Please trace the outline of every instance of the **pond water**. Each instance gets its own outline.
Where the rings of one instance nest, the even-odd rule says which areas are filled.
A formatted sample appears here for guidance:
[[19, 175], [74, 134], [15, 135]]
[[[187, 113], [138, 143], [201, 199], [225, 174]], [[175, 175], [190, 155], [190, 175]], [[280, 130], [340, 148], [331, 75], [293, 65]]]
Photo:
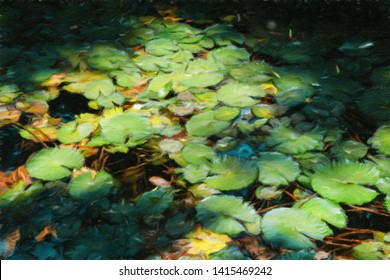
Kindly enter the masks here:
[[0, 258], [5, 259], [389, 259], [390, 243], [390, 6], [388, 1], [193, 1], [6, 1], [0, 3], [0, 57]]

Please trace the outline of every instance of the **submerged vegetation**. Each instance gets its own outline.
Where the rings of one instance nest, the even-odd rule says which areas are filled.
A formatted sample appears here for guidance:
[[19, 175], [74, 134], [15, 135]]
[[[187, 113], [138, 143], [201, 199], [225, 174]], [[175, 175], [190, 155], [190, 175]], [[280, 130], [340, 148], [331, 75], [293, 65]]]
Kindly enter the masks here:
[[[31, 9], [25, 10], [20, 3], [1, 3], [0, 126], [0, 257], [4, 259], [390, 259], [390, 86], [389, 17], [377, 18], [375, 11], [390, 9], [386, 4], [354, 6], [355, 18], [350, 26], [349, 5], [307, 3], [295, 8], [289, 4], [268, 3], [261, 6], [225, 1], [202, 6], [193, 2], [177, 1], [176, 5], [138, 1], [82, 1], [70, 4], [30, 3]], [[308, 28], [305, 24], [314, 10], [325, 16]], [[308, 10], [307, 14], [299, 14], [299, 7]]]

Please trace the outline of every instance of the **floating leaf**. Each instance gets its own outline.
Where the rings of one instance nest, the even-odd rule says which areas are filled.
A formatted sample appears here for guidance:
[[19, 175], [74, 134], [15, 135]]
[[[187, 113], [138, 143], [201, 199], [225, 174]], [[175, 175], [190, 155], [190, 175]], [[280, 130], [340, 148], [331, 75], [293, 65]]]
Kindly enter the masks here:
[[235, 157], [229, 156], [225, 156], [223, 157], [216, 157], [213, 162], [210, 168], [210, 172], [213, 176], [207, 177], [204, 181], [207, 185], [213, 188], [220, 190], [236, 190], [244, 188], [248, 186], [254, 182], [258, 175], [257, 170], [255, 166], [252, 162]]
[[102, 136], [108, 143], [117, 144], [124, 144], [128, 146], [135, 146], [146, 141], [146, 140], [152, 136], [152, 128], [150, 122], [147, 118], [135, 114], [129, 113], [124, 114], [118, 114], [112, 117], [102, 119], [100, 123], [102, 131]]
[[268, 81], [272, 79], [272, 70], [271, 66], [265, 63], [245, 63], [243, 64], [238, 66], [230, 69], [230, 70], [229, 74], [235, 79], [240, 82], [245, 83], [262, 83]]
[[322, 240], [325, 236], [333, 234], [332, 230], [323, 222], [308, 212], [298, 209], [279, 207], [281, 208], [274, 209], [266, 213], [263, 218], [262, 226], [264, 238], [273, 245], [283, 248], [297, 250], [302, 249], [315, 248], [315, 244], [308, 238], [312, 238], [318, 240]]
[[368, 150], [367, 146], [361, 143], [354, 141], [350, 140], [344, 142], [339, 145], [336, 146], [331, 149], [331, 153], [337, 158], [340, 160], [346, 159], [351, 160], [356, 160], [361, 158], [365, 156]]
[[259, 154], [259, 160], [257, 161], [257, 165], [259, 169], [259, 181], [266, 185], [278, 186], [283, 185], [287, 185], [295, 180], [298, 176], [300, 172], [299, 165], [292, 159], [280, 153], [274, 152], [264, 152]]
[[196, 205], [197, 216], [198, 220], [207, 228], [218, 233], [224, 233], [230, 235], [239, 234], [237, 233], [246, 232], [256, 235], [260, 233], [260, 223], [261, 219], [254, 208], [254, 207], [245, 202], [241, 199], [233, 196], [222, 195], [220, 196], [212, 196], [204, 199]]
[[299, 207], [299, 209], [307, 211], [314, 215], [316, 217], [336, 227], [340, 228], [344, 228], [347, 224], [347, 217], [345, 213], [341, 207], [336, 203], [326, 199], [316, 197], [304, 202], [305, 203]]
[[354, 247], [352, 251], [352, 255], [357, 259], [362, 260], [389, 260], [388, 252], [390, 251], [390, 245], [385, 243], [372, 241], [368, 241], [370, 242], [365, 242], [359, 245]]
[[379, 124], [383, 124], [387, 122], [390, 118], [390, 82], [386, 87], [382, 86], [374, 87], [370, 89], [364, 91], [364, 94], [359, 98], [358, 103], [359, 108], [363, 113], [367, 115], [373, 119]]
[[314, 174], [312, 178], [312, 186], [315, 191], [325, 198], [338, 202], [360, 205], [372, 201], [378, 194], [377, 192], [362, 185], [375, 185], [379, 179], [379, 171], [372, 165], [353, 162], [334, 164], [326, 166]]
[[215, 49], [209, 52], [207, 58], [212, 61], [227, 66], [234, 66], [239, 65], [246, 62], [249, 62], [250, 55], [246, 50], [242, 48], [238, 48], [235, 46], [228, 46], [221, 48]]
[[255, 193], [256, 198], [257, 198], [260, 200], [268, 200], [273, 199], [279, 196], [284, 192], [280, 190], [279, 191], [277, 186], [267, 187], [266, 187], [261, 186], [256, 188]]
[[198, 227], [197, 229], [187, 234], [185, 238], [188, 238], [188, 244], [185, 246], [189, 248], [188, 249], [187, 253], [193, 255], [203, 255], [207, 258], [209, 254], [211, 254], [219, 251], [227, 246], [227, 243], [231, 242], [231, 238], [228, 235], [215, 233], [209, 230]]
[[67, 177], [71, 175], [71, 170], [81, 168], [84, 162], [84, 158], [79, 152], [79, 151], [63, 147], [58, 147], [60, 148], [43, 149], [33, 155], [29, 160], [27, 164], [27, 169], [32, 177], [44, 180], [51, 181], [58, 180]]
[[231, 106], [244, 107], [249, 107], [259, 103], [258, 99], [265, 96], [265, 92], [261, 87], [254, 85], [249, 85], [236, 82], [231, 82], [221, 87], [217, 92], [218, 99], [226, 104]]
[[381, 152], [386, 155], [390, 155], [390, 125], [384, 125], [380, 127], [379, 127], [372, 138], [370, 138], [369, 142], [374, 148], [379, 150]]
[[75, 143], [78, 142], [87, 137], [91, 134], [94, 128], [92, 124], [88, 122], [83, 122], [79, 123], [78, 121], [71, 121], [61, 126], [61, 127], [58, 131], [57, 135], [59, 141], [65, 144]]
[[207, 111], [192, 117], [186, 124], [186, 128], [189, 134], [196, 136], [200, 136], [207, 137], [218, 134], [225, 130], [230, 126], [230, 122], [217, 120], [215, 117], [215, 111]]
[[199, 144], [190, 144], [185, 146], [182, 152], [182, 155], [185, 160], [189, 163], [199, 165], [197, 164], [207, 163], [212, 160], [213, 160], [215, 155], [213, 149], [210, 147], [205, 145]]
[[103, 80], [94, 81], [87, 84], [84, 90], [84, 94], [86, 98], [93, 99], [98, 99], [101, 95], [105, 96], [109, 96], [113, 94], [115, 90], [115, 86], [114, 85], [110, 79], [101, 79]]
[[189, 164], [184, 168], [182, 169], [183, 173], [184, 179], [191, 183], [195, 183], [200, 182], [205, 179], [208, 175], [210, 171], [210, 168], [205, 164], [199, 164], [201, 165], [195, 164]]
[[148, 42], [145, 46], [145, 48], [146, 52], [152, 55], [159, 56], [165, 56], [171, 54], [175, 52], [179, 49], [178, 45], [173, 41], [169, 40], [170, 39], [158, 38], [160, 39], [155, 39]]
[[145, 216], [161, 214], [168, 209], [173, 201], [173, 194], [171, 189], [167, 188], [160, 188], [158, 189], [143, 193], [139, 199], [136, 204], [137, 211], [142, 215]]
[[266, 142], [268, 146], [275, 147], [276, 150], [283, 153], [292, 154], [296, 154], [303, 153], [310, 150], [318, 149], [322, 149], [323, 144], [322, 140], [324, 136], [324, 131], [317, 128], [311, 131], [306, 132], [302, 131], [302, 132], [292, 128], [280, 125], [271, 130], [271, 135], [266, 137]]
[[312, 87], [307, 83], [295, 76], [284, 76], [280, 79], [274, 80], [275, 84], [279, 91], [276, 97], [277, 102], [287, 107], [293, 107], [298, 105], [304, 103], [307, 98], [313, 95], [314, 91]]
[[213, 39], [217, 45], [222, 46], [226, 45], [230, 45], [234, 42], [239, 44], [243, 44], [245, 40], [245, 37], [234, 29], [232, 25], [228, 24], [215, 24], [211, 26], [210, 26], [204, 30], [207, 37], [208, 38]]
[[79, 200], [83, 202], [92, 202], [96, 200], [100, 199], [108, 195], [110, 191], [114, 184], [114, 181], [112, 175], [104, 171], [100, 171], [97, 173], [91, 170], [86, 170], [85, 172], [79, 173], [74, 177], [72, 179], [69, 185], [69, 192], [72, 198]]

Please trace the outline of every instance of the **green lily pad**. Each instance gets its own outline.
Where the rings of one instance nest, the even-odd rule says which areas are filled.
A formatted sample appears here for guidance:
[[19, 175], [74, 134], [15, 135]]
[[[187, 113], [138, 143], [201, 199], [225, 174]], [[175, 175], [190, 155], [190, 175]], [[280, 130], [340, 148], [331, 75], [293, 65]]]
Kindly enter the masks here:
[[94, 128], [92, 124], [88, 122], [84, 122], [80, 123], [76, 120], [67, 123], [61, 126], [62, 127], [58, 130], [57, 135], [59, 141], [65, 144], [76, 143], [89, 136], [92, 132]]
[[348, 140], [336, 146], [331, 149], [331, 154], [334, 156], [339, 160], [347, 159], [353, 161], [353, 160], [357, 160], [365, 156], [368, 150], [367, 146], [361, 143], [352, 140]]
[[145, 46], [145, 51], [150, 54], [152, 55], [159, 56], [164, 56], [169, 55], [175, 52], [179, 49], [178, 45], [173, 41], [169, 40], [170, 39], [158, 38], [160, 39], [155, 39], [148, 42]]
[[181, 89], [184, 90], [190, 88], [203, 88], [217, 85], [218, 84], [224, 79], [224, 75], [220, 73], [216, 72], [212, 72], [210, 73], [204, 73], [191, 75], [187, 75], [184, 79], [178, 81], [178, 85], [179, 85], [184, 88]]
[[92, 67], [102, 71], [113, 70], [118, 69], [122, 65], [131, 61], [127, 53], [117, 49], [111, 46], [107, 45], [97, 45], [96, 47], [95, 45], [89, 54], [88, 53], [87, 64]]
[[213, 149], [211, 147], [201, 144], [190, 144], [186, 146], [185, 146], [182, 152], [182, 155], [185, 160], [189, 163], [198, 165], [200, 164], [207, 163], [213, 160], [215, 156]]
[[257, 117], [262, 118], [270, 119], [275, 118], [281, 116], [286, 112], [286, 108], [281, 105], [276, 103], [277, 104], [257, 104], [251, 108], [252, 113]]
[[374, 148], [378, 150], [382, 153], [386, 155], [390, 155], [390, 125], [384, 125], [380, 127], [379, 127], [372, 138], [370, 138], [369, 142]]
[[254, 85], [249, 85], [241, 83], [235, 82], [230, 82], [223, 86], [217, 91], [217, 95], [218, 99], [226, 104], [231, 106], [244, 107], [249, 107], [259, 103], [259, 98], [264, 97], [266, 93], [261, 87]]
[[252, 63], [245, 63], [236, 67], [230, 69], [230, 70], [229, 74], [236, 80], [243, 83], [262, 83], [268, 81], [272, 79], [272, 70], [271, 66], [265, 63], [254, 63], [250, 62]]
[[279, 90], [279, 92], [276, 97], [277, 102], [287, 107], [293, 107], [298, 105], [304, 103], [306, 99], [314, 94], [314, 89], [307, 83], [295, 76], [283, 76], [283, 77], [274, 81], [276, 86]]
[[207, 111], [192, 117], [186, 124], [186, 128], [189, 134], [196, 136], [208, 137], [214, 135], [219, 134], [230, 126], [230, 122], [226, 121], [217, 120], [215, 117], [215, 111]]
[[274, 209], [266, 213], [263, 218], [262, 225], [264, 238], [273, 245], [283, 248], [297, 250], [302, 249], [315, 248], [315, 244], [308, 238], [312, 238], [318, 240], [323, 240], [324, 237], [333, 234], [332, 230], [322, 221], [308, 212], [299, 209], [279, 207], [281, 208]]
[[43, 149], [33, 155], [29, 160], [27, 164], [27, 169], [32, 177], [44, 180], [51, 181], [58, 180], [70, 176], [72, 171], [70, 170], [81, 168], [84, 162], [84, 158], [79, 152], [79, 151], [68, 148], [62, 147], [57, 147], [59, 148]]
[[390, 250], [390, 245], [385, 243], [372, 241], [368, 241], [370, 242], [365, 242], [353, 248], [352, 253], [352, 254], [356, 259], [363, 260], [389, 260], [388, 253]]
[[280, 189], [279, 191], [277, 186], [266, 187], [260, 186], [256, 188], [255, 193], [256, 198], [260, 200], [270, 200], [275, 198], [279, 196], [283, 193]]
[[156, 72], [162, 69], [163, 69], [167, 68], [170, 64], [171, 63], [169, 59], [164, 56], [158, 57], [159, 56], [147, 55], [146, 56], [142, 56], [136, 59], [135, 62], [140, 69], [144, 71], [151, 72]]
[[210, 169], [208, 165], [204, 164], [188, 164], [187, 166], [182, 169], [184, 179], [193, 184], [196, 183], [203, 181], [208, 175], [210, 171]]
[[377, 192], [363, 185], [375, 185], [379, 179], [379, 171], [371, 164], [366, 164], [354, 162], [345, 162], [347, 163], [332, 164], [324, 167], [314, 174], [312, 178], [312, 186], [315, 191], [325, 198], [338, 202], [359, 205], [372, 201], [378, 194]]
[[258, 175], [257, 169], [255, 165], [251, 162], [247, 160], [241, 158], [230, 156], [225, 156], [223, 157], [216, 157], [213, 162], [210, 168], [210, 173], [214, 175], [207, 177], [204, 181], [208, 186], [220, 190], [236, 190], [244, 188], [248, 186], [254, 182]]
[[165, 188], [161, 188], [143, 193], [139, 199], [136, 204], [137, 211], [144, 216], [161, 214], [168, 209], [173, 201], [173, 194], [171, 189]]
[[303, 169], [314, 170], [318, 169], [321, 166], [327, 165], [331, 163], [330, 159], [325, 155], [320, 153], [303, 153], [305, 154], [294, 155], [294, 156], [300, 164], [301, 165]]
[[115, 91], [115, 87], [111, 79], [101, 79], [103, 80], [99, 80], [91, 82], [85, 86], [84, 93], [85, 97], [89, 99], [98, 99], [101, 95], [105, 96], [109, 96], [112, 95]]
[[283, 185], [287, 185], [295, 180], [298, 176], [300, 172], [299, 164], [295, 162], [292, 158], [286, 156], [280, 153], [274, 152], [264, 152], [259, 154], [259, 159], [257, 164], [259, 171], [259, 175], [258, 180], [262, 183], [266, 185], [278, 186]]
[[314, 150], [318, 150], [322, 149], [323, 144], [322, 140], [324, 136], [324, 131], [317, 128], [311, 131], [306, 132], [295, 129], [281, 125], [280, 125], [271, 130], [271, 135], [266, 137], [266, 143], [268, 146], [275, 147], [276, 150], [283, 153], [292, 154], [298, 154], [303, 153], [307, 151]]
[[217, 45], [222, 46], [230, 45], [233, 43], [243, 44], [245, 40], [245, 37], [240, 33], [236, 31], [232, 25], [228, 24], [215, 24], [211, 26], [210, 26], [204, 30], [206, 37], [213, 40]]
[[204, 199], [196, 205], [197, 218], [205, 227], [215, 232], [231, 235], [238, 234], [242, 232], [247, 232], [256, 235], [260, 233], [261, 229], [260, 225], [261, 221], [261, 217], [257, 213], [254, 207], [245, 202], [241, 199], [233, 196], [222, 195], [218, 196], [212, 196]]
[[101, 127], [101, 134], [103, 138], [107, 143], [118, 144], [124, 144], [128, 146], [135, 146], [140, 144], [144, 142], [151, 137], [153, 130], [150, 121], [146, 118], [139, 115], [134, 114], [130, 113], [124, 114], [119, 114], [109, 118], [102, 119], [100, 123]]
[[316, 217], [338, 228], [342, 228], [346, 227], [347, 223], [347, 217], [343, 209], [336, 203], [326, 199], [315, 197], [305, 202], [303, 205], [299, 206], [299, 209], [307, 211], [314, 215]]
[[390, 118], [390, 84], [385, 87], [383, 86], [374, 87], [368, 90], [364, 91], [364, 94], [359, 98], [358, 102], [359, 109], [366, 115], [370, 117], [379, 124], [383, 124], [387, 122]]
[[236, 47], [237, 46], [229, 46], [225, 47], [216, 49], [213, 50], [208, 53], [208, 60], [212, 61], [216, 63], [224, 65], [228, 67], [231, 66], [235, 66], [239, 65], [243, 63], [249, 62], [250, 55], [245, 49]]
[[388, 212], [390, 213], [390, 195], [387, 195], [385, 199], [384, 204]]
[[87, 171], [79, 174], [73, 178], [69, 184], [69, 192], [72, 198], [79, 200], [83, 202], [92, 202], [102, 198], [108, 195], [110, 191], [114, 184], [114, 181], [112, 175], [103, 171], [99, 171], [95, 176], [91, 171]]

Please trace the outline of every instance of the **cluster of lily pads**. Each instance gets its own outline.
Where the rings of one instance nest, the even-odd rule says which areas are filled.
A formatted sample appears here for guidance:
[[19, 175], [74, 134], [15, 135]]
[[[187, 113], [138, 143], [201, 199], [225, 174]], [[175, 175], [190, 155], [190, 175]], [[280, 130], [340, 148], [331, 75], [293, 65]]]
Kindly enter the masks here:
[[[353, 79], [366, 70], [345, 68], [353, 61], [365, 61], [375, 49], [375, 44], [366, 40], [344, 42], [337, 47], [341, 57], [327, 62], [323, 57], [328, 48], [315, 49], [312, 43], [317, 37], [295, 38], [287, 28], [276, 35], [262, 27], [245, 34], [238, 32], [231, 19], [209, 24], [180, 18], [181, 11], [160, 11], [163, 16], [123, 17], [127, 30], [114, 41], [51, 49], [42, 60], [48, 62], [32, 73], [33, 86], [22, 85], [27, 78], [15, 71], [23, 57], [10, 66], [8, 60], [1, 66], [10, 77], [1, 88], [0, 128], [15, 125], [23, 139], [38, 146], [24, 165], [31, 180], [20, 179], [0, 193], [3, 229], [0, 253], [3, 258], [74, 259], [113, 259], [177, 257], [183, 259], [245, 259], [253, 257], [235, 244], [233, 240], [249, 235], [261, 240], [261, 245], [271, 251], [287, 250], [288, 254], [276, 258], [314, 258], [314, 252], [326, 239], [347, 228], [351, 218], [348, 209], [362, 206], [386, 214], [390, 213], [390, 109], [389, 105], [390, 69], [388, 65], [375, 68], [369, 76], [372, 86], [367, 90]], [[137, 155], [138, 161], [128, 162], [126, 166], [145, 170], [149, 167], [160, 167], [161, 174], [145, 173], [149, 176], [161, 176], [161, 183], [145, 184], [141, 193], [128, 193], [126, 181], [101, 161], [120, 155]], [[353, 257], [361, 259], [388, 259], [390, 247], [389, 223], [370, 240], [364, 240], [352, 249]], [[49, 104], [62, 93], [71, 99], [76, 95], [83, 96], [89, 109], [66, 118], [54, 117]], [[355, 136], [344, 116], [351, 107], [373, 120], [379, 128], [362, 140]], [[21, 235], [15, 243], [10, 242], [9, 234], [17, 229]], [[277, 63], [266, 62], [261, 56], [273, 57]], [[319, 70], [312, 66], [313, 61], [324, 66]], [[40, 55], [31, 52], [31, 58], [34, 62]], [[53, 68], [55, 60], [61, 61], [61, 66]], [[45, 230], [44, 239], [37, 238]]]

